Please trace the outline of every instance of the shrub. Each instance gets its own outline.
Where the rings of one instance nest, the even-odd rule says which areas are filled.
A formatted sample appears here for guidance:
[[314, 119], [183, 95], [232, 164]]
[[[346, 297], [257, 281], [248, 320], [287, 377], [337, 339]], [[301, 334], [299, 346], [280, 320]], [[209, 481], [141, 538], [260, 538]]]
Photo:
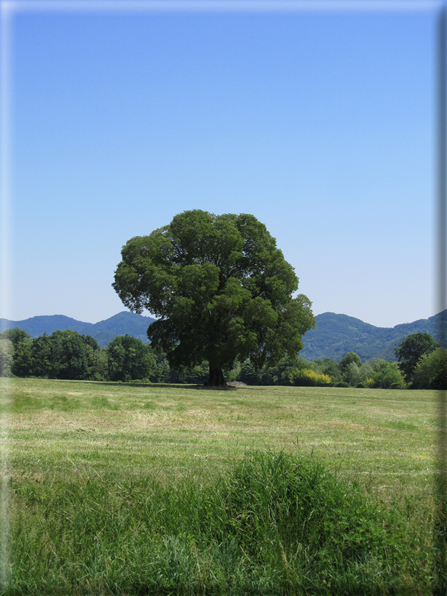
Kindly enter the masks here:
[[341, 374], [340, 365], [334, 360], [330, 358], [326, 358], [323, 360], [314, 360], [312, 363], [312, 367], [316, 372], [325, 374], [331, 377], [332, 383], [337, 382], [341, 380]]
[[348, 386], [355, 387], [361, 380], [361, 376], [359, 366], [356, 362], [351, 362], [347, 367], [344, 373], [344, 377], [345, 381], [350, 385]]
[[447, 350], [444, 348], [438, 348], [428, 355], [423, 355], [420, 359], [413, 373], [413, 379], [412, 388], [421, 389], [447, 389]]
[[108, 374], [111, 381], [122, 381], [126, 382], [139, 379], [149, 378], [155, 366], [155, 360], [149, 346], [145, 345], [142, 341], [127, 334], [124, 336], [117, 336], [109, 344], [107, 348], [108, 362]]
[[374, 381], [374, 386], [380, 388], [389, 389], [393, 388], [398, 389], [402, 389], [406, 387], [405, 381], [400, 371], [396, 362], [388, 362], [380, 359], [374, 361], [372, 377]]
[[331, 382], [331, 378], [327, 375], [320, 373], [315, 372], [314, 370], [308, 369], [304, 369], [300, 370], [292, 371], [289, 376], [290, 381], [292, 385], [301, 386], [328, 386]]

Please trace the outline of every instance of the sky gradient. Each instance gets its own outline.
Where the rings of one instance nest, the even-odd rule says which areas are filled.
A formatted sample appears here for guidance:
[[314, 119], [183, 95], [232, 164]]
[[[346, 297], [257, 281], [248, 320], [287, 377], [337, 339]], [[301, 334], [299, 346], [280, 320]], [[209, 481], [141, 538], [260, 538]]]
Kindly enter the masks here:
[[19, 320], [38, 315], [64, 314], [86, 322], [97, 322], [125, 309], [111, 286], [122, 246], [133, 236], [144, 235], [170, 222], [174, 214], [194, 208], [217, 213], [251, 213], [265, 224], [301, 280], [299, 290], [313, 302], [314, 315], [327, 312], [345, 313], [377, 326], [388, 327], [435, 315], [436, 115], [435, 11], [252, 11], [95, 11], [21, 10], [11, 18], [10, 70], [11, 84], [11, 195], [9, 220], [11, 277], [10, 298], [4, 317]]

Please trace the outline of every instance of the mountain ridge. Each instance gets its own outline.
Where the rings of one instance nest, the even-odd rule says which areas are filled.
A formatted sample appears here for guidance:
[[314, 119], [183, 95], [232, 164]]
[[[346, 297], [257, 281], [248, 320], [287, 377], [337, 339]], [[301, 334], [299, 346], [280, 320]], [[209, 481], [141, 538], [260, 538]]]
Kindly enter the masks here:
[[32, 317], [21, 321], [14, 321], [3, 318], [0, 318], [0, 329], [3, 330], [10, 328], [17, 327], [24, 330], [32, 337], [39, 337], [45, 333], [50, 334], [57, 330], [63, 331], [68, 329], [76, 331], [82, 335], [91, 335], [98, 343], [102, 347], [107, 346], [116, 336], [128, 334], [139, 339], [148, 344], [147, 331], [148, 326], [156, 320], [154, 318], [123, 311], [96, 323], [88, 323], [80, 321], [64, 315], [45, 315]]
[[393, 350], [404, 338], [411, 334], [423, 332], [429, 333], [440, 343], [442, 334], [441, 329], [446, 327], [447, 317], [447, 310], [426, 319], [419, 319], [410, 323], [399, 324], [391, 328], [374, 326], [348, 315], [331, 313], [324, 313], [316, 316], [317, 327], [307, 332], [303, 337], [304, 349], [300, 352], [300, 356], [308, 360], [323, 359], [329, 357], [339, 362], [347, 352], [354, 352], [358, 354], [363, 362], [374, 357], [382, 358], [386, 360], [397, 360]]
[[[363, 361], [374, 357], [395, 360], [394, 348], [407, 336], [414, 333], [425, 332], [430, 333], [439, 343], [441, 336], [441, 329], [447, 327], [447, 310], [426, 319], [419, 319], [411, 323], [399, 324], [391, 328], [375, 326], [348, 315], [328, 312], [316, 316], [317, 328], [309, 331], [303, 337], [304, 347], [299, 356], [309, 360], [332, 358], [339, 362], [347, 352], [356, 352]], [[0, 330], [16, 327], [24, 330], [32, 337], [37, 337], [45, 333], [50, 334], [57, 330], [65, 330], [70, 329], [84, 335], [91, 335], [101, 347], [107, 346], [116, 336], [128, 334], [148, 344], [147, 327], [156, 320], [151, 317], [123, 311], [96, 323], [86, 323], [64, 315], [42, 315], [19, 321], [0, 319]]]

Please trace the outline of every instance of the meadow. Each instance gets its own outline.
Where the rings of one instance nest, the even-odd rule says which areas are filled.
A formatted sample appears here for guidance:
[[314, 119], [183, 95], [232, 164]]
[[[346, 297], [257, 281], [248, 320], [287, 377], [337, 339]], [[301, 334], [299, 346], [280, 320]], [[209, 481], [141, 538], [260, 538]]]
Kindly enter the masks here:
[[6, 468], [1, 487], [9, 509], [8, 572], [0, 594], [395, 594], [429, 594], [433, 588], [433, 483], [436, 449], [436, 391], [300, 387], [243, 387], [224, 389], [184, 386], [31, 379], [2, 379], [2, 448]]

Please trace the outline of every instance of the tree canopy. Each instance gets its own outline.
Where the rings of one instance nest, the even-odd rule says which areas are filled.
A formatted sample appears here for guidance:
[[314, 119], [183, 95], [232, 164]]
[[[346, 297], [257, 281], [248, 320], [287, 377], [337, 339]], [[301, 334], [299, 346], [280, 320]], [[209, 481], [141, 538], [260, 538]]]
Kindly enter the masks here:
[[362, 363], [360, 358], [357, 354], [353, 352], [348, 352], [342, 359], [340, 363], [340, 369], [342, 373], [346, 373], [347, 370], [350, 365], [354, 363], [357, 367], [361, 367]]
[[113, 381], [128, 381], [138, 379], [148, 379], [155, 366], [155, 360], [148, 346], [144, 344], [138, 339], [126, 334], [125, 336], [118, 336], [107, 346], [108, 360], [108, 368], [109, 378]]
[[420, 359], [413, 372], [412, 388], [419, 389], [426, 389], [447, 390], [447, 350], [439, 346], [428, 355], [423, 355]]
[[438, 346], [438, 345], [430, 334], [426, 333], [415, 333], [407, 336], [394, 350], [399, 362], [398, 366], [408, 384], [413, 380], [413, 374], [419, 361], [423, 355], [431, 354]]
[[231, 369], [236, 358], [243, 362], [248, 357], [256, 368], [273, 365], [286, 355], [294, 358], [303, 345], [300, 337], [316, 324], [309, 299], [305, 295], [291, 296], [298, 289], [298, 279], [292, 266], [286, 262], [274, 239], [263, 224], [252, 215], [242, 214], [215, 215], [201, 210], [192, 210], [176, 215], [170, 224], [154, 231], [148, 236], [131, 238], [122, 249], [122, 259], [117, 268], [113, 285], [123, 303], [132, 311], [140, 313], [145, 309], [159, 317], [147, 330], [152, 346], [165, 352], [171, 366], [194, 366], [207, 359], [209, 366], [209, 385], [225, 385], [222, 369]]

